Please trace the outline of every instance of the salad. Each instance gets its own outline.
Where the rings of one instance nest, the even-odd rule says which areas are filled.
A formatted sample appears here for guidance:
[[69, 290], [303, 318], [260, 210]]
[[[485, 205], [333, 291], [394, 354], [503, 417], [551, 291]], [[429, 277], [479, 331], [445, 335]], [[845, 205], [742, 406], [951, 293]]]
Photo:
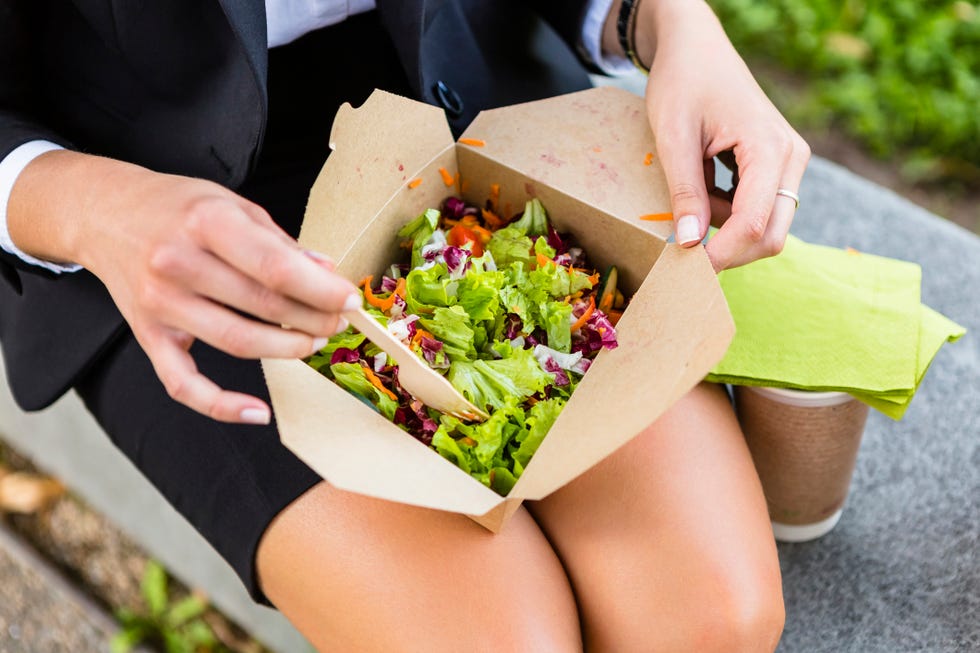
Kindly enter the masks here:
[[617, 287], [617, 269], [611, 266], [603, 276], [589, 268], [582, 249], [552, 227], [541, 201], [530, 199], [522, 213], [509, 221], [498, 217], [493, 195], [485, 208], [468, 205], [458, 197], [448, 197], [440, 209], [427, 209], [397, 233], [411, 259], [406, 263], [395, 263], [378, 281], [369, 276], [360, 281], [366, 310], [436, 370], [440, 371], [467, 399], [491, 415], [485, 422], [465, 422], [427, 407], [400, 388], [397, 368], [384, 352], [352, 327], [330, 339], [327, 345], [306, 362], [484, 484], [504, 496], [510, 491], [600, 349], [617, 347], [615, 325], [625, 306], [625, 299]]

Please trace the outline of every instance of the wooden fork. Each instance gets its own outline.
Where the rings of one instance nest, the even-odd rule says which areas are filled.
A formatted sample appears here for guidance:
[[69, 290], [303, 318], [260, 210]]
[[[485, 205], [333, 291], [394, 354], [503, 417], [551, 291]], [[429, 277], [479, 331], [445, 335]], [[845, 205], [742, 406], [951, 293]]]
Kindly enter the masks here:
[[349, 322], [370, 340], [392, 357], [399, 367], [398, 380], [402, 387], [415, 398], [431, 408], [463, 420], [480, 421], [488, 419], [488, 414], [471, 403], [444, 377], [427, 365], [424, 361], [393, 335], [362, 307], [342, 314]]

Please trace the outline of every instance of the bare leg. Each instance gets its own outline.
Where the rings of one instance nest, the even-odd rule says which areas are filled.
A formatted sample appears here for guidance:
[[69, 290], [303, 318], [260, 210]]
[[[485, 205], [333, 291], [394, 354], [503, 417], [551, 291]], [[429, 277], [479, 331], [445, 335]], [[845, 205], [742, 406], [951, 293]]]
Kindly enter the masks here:
[[703, 383], [682, 399], [654, 425], [596, 467], [546, 499], [528, 505], [562, 559], [577, 596], [587, 650], [624, 652], [635, 651], [773, 651], [779, 639], [784, 618], [779, 567], [762, 491], [741, 433], [722, 389]]
[[428, 651], [510, 651], [555, 653], [582, 650], [581, 637], [574, 599], [564, 570], [536, 523], [522, 507], [496, 537], [464, 516], [406, 506], [347, 493], [321, 483], [284, 510], [269, 527], [258, 549], [258, 572], [266, 595], [320, 651]]

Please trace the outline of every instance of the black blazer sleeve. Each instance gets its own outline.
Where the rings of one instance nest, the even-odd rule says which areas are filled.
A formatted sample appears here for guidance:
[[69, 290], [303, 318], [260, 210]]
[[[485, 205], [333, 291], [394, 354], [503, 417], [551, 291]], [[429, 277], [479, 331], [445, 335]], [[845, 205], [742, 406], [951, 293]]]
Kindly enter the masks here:
[[[71, 143], [54, 131], [43, 125], [39, 117], [43, 113], [37, 103], [32, 83], [37, 73], [31, 65], [37, 59], [31, 47], [32, 28], [36, 9], [33, 5], [43, 4], [16, 0], [0, 3], [0, 161], [17, 147], [29, 141], [42, 139], [54, 142], [65, 147], [70, 147]], [[8, 278], [14, 278], [16, 274], [11, 268], [16, 267], [25, 271], [46, 276], [55, 276], [47, 270], [24, 262], [19, 258], [0, 249], [0, 274]]]

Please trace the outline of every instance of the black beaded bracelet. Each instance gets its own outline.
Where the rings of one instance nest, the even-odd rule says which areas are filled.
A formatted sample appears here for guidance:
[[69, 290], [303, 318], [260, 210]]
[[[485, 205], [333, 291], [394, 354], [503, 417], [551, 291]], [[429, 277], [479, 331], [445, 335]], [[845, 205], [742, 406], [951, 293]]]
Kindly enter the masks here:
[[638, 10], [641, 0], [622, 0], [617, 22], [617, 31], [620, 44], [627, 57], [636, 67], [645, 73], [649, 74], [649, 68], [643, 64], [636, 53], [635, 44], [636, 21]]

